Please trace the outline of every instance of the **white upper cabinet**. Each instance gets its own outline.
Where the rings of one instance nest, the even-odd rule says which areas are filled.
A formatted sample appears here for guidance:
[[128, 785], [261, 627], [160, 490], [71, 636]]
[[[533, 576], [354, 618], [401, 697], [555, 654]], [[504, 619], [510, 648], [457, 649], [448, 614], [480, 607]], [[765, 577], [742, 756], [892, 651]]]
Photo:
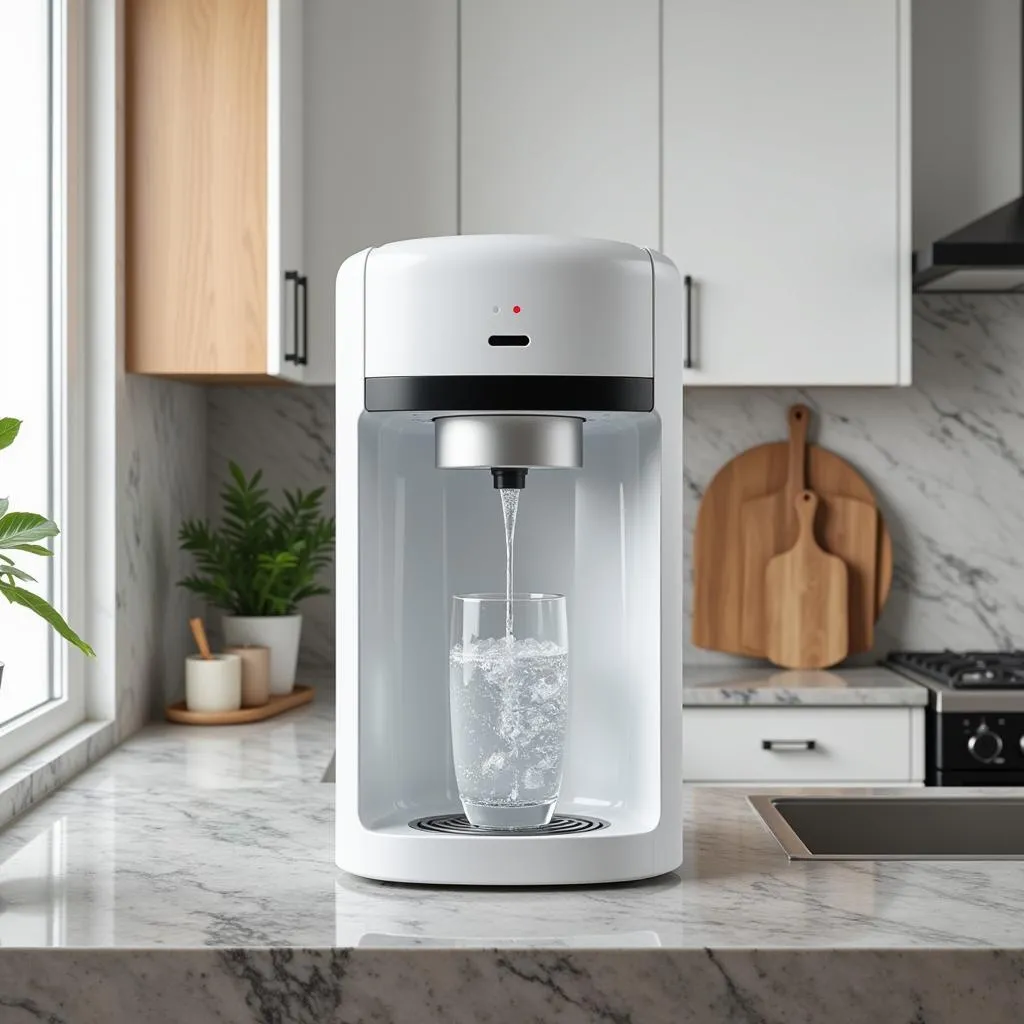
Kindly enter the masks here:
[[[269, 371], [321, 384], [334, 381], [334, 279], [340, 264], [355, 251], [396, 239], [461, 233], [538, 232], [613, 238], [663, 250], [692, 281], [685, 383], [732, 385], [889, 385], [910, 383], [910, 0], [326, 0], [306, 0], [304, 34], [305, 152], [290, 166], [286, 157], [299, 144], [280, 136], [281, 237], [270, 245], [288, 263], [288, 196], [303, 196], [302, 273], [308, 277], [308, 326], [308, 363], [300, 368], [282, 361]], [[287, 70], [297, 62], [282, 24], [282, 125], [289, 126]], [[298, 165], [304, 188], [289, 187]], [[295, 322], [283, 307], [281, 324]]]
[[469, 0], [461, 8], [461, 232], [530, 232], [566, 234], [611, 238], [657, 248], [659, 241], [659, 0]]
[[334, 383], [335, 278], [342, 263], [350, 255], [369, 246], [407, 238], [457, 234], [458, 191], [458, 63], [457, 0], [305, 0], [306, 159], [305, 164], [305, 244], [309, 281], [309, 362], [305, 372], [305, 383]]
[[[771, 4], [737, 0], [663, 0], [663, 250], [692, 281], [687, 384], [780, 385], [890, 385], [910, 383], [910, 317], [909, 0], [775, 0]], [[635, 32], [643, 18], [631, 13]]]

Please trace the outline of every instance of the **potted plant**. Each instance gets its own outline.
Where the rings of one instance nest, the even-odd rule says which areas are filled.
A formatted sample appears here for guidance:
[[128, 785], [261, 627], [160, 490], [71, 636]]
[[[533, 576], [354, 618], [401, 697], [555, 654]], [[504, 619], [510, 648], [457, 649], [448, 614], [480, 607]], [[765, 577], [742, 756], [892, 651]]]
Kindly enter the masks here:
[[[11, 603], [23, 606], [41, 617], [66, 640], [89, 657], [95, 656], [92, 648], [78, 636], [61, 615], [43, 597], [21, 586], [20, 583], [36, 583], [35, 578], [16, 565], [12, 556], [3, 552], [14, 551], [45, 557], [51, 557], [53, 551], [39, 543], [57, 535], [60, 531], [54, 522], [39, 514], [9, 511], [9, 499], [0, 497], [0, 593]], [[15, 418], [0, 418], [0, 450], [9, 447], [17, 438], [22, 422]], [[0, 681], [4, 665], [0, 661]]]
[[260, 644], [270, 648], [270, 687], [273, 694], [287, 694], [294, 686], [302, 622], [297, 606], [306, 598], [331, 592], [317, 582], [318, 573], [332, 562], [335, 533], [335, 521], [320, 514], [325, 489], [285, 491], [283, 504], [275, 506], [267, 497], [267, 489], [260, 486], [262, 470], [248, 478], [237, 464], [230, 462], [230, 478], [221, 491], [223, 510], [221, 525], [214, 527], [206, 520], [184, 520], [178, 533], [182, 548], [195, 556], [197, 572], [181, 580], [179, 584], [227, 613], [223, 618], [224, 638], [228, 645]]

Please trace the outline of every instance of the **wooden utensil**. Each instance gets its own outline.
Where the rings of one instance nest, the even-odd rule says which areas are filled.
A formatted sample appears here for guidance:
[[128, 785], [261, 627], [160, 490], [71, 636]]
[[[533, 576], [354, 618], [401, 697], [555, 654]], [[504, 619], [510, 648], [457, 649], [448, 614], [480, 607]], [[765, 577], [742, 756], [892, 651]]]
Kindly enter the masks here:
[[741, 588], [741, 643], [744, 649], [756, 653], [764, 652], [764, 583], [766, 566], [772, 557], [790, 548], [796, 540], [795, 498], [805, 487], [806, 442], [810, 411], [805, 405], [793, 405], [789, 411], [788, 469], [784, 486], [770, 493], [743, 503], [740, 515], [740, 536], [743, 547], [743, 572]]
[[764, 586], [767, 622], [765, 635], [767, 656], [774, 664], [793, 669], [821, 669], [837, 664], [846, 657], [848, 650], [848, 575], [845, 563], [839, 558], [824, 551], [815, 540], [814, 531], [818, 500], [814, 491], [805, 490], [796, 497], [794, 505], [799, 524], [797, 540], [790, 550], [773, 557], [766, 568]]
[[[748, 449], [732, 459], [717, 473], [706, 490], [697, 515], [693, 544], [692, 641], [696, 647], [749, 656], [763, 656], [763, 648], [756, 651], [744, 646], [742, 634], [743, 546], [740, 519], [743, 502], [783, 489], [788, 475], [789, 443], [775, 442]], [[806, 447], [805, 483], [809, 489], [828, 496], [822, 504], [830, 507], [834, 497], [857, 499], [875, 508], [875, 497], [869, 485], [849, 463], [834, 453], [813, 444]], [[893, 569], [892, 540], [880, 515], [876, 527], [878, 541], [875, 580], [874, 620], [880, 615], [891, 588]], [[830, 519], [824, 510], [819, 534], [824, 542]], [[793, 516], [791, 541], [795, 540], [795, 511], [786, 513]]]
[[189, 620], [189, 624], [198, 649], [202, 658], [206, 660], [211, 660], [212, 656], [205, 629], [204, 624], [201, 618], [196, 617]]

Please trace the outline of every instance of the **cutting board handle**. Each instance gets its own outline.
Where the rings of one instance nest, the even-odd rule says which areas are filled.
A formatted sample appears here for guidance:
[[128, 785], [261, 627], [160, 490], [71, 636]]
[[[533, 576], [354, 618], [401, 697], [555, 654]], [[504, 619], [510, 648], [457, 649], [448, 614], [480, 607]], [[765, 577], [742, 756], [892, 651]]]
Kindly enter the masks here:
[[796, 495], [805, 490], [806, 484], [807, 435], [812, 411], [804, 404], [796, 404], [790, 407], [788, 415], [789, 429], [789, 451], [787, 484], [791, 495]]
[[802, 490], [796, 497], [794, 503], [799, 524], [797, 545], [819, 547], [814, 534], [814, 525], [819, 502], [817, 495], [811, 490]]

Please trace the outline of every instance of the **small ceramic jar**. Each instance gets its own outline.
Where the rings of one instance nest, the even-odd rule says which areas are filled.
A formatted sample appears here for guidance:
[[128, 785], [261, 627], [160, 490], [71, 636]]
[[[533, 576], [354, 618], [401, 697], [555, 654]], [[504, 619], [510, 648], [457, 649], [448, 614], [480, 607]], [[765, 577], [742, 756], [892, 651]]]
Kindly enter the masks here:
[[190, 655], [186, 661], [186, 706], [189, 711], [213, 713], [239, 710], [241, 706], [242, 688], [242, 662], [238, 655], [224, 652], [206, 660], [200, 655]]
[[268, 703], [270, 696], [270, 647], [259, 645], [226, 646], [225, 652], [237, 655], [241, 659], [242, 685], [241, 707], [245, 708], [262, 706]]

